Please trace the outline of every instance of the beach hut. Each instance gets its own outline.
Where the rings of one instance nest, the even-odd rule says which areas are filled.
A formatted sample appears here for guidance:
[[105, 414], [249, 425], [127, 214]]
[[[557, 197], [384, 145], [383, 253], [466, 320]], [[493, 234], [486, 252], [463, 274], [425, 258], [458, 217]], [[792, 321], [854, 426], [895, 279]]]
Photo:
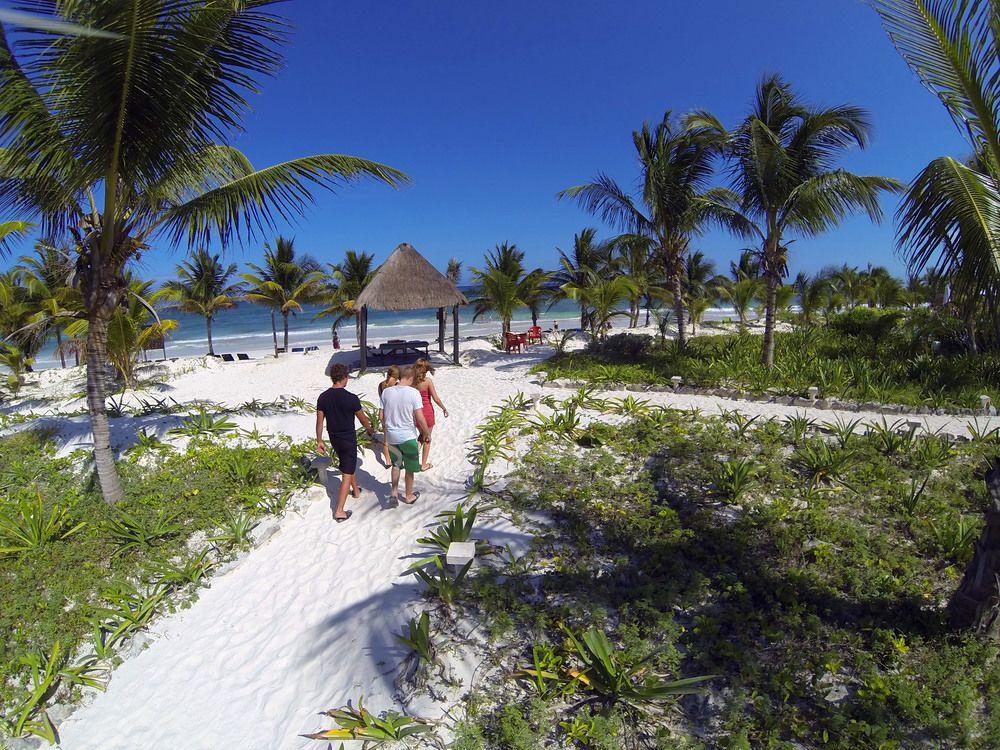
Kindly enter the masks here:
[[366, 369], [368, 356], [367, 337], [368, 310], [398, 311], [437, 308], [439, 325], [439, 351], [443, 354], [446, 328], [447, 310], [452, 310], [454, 323], [453, 336], [453, 362], [459, 364], [459, 326], [458, 307], [469, 302], [453, 282], [435, 268], [411, 245], [402, 242], [377, 270], [369, 284], [362, 290], [355, 303], [361, 314], [360, 343], [360, 368], [363, 373]]

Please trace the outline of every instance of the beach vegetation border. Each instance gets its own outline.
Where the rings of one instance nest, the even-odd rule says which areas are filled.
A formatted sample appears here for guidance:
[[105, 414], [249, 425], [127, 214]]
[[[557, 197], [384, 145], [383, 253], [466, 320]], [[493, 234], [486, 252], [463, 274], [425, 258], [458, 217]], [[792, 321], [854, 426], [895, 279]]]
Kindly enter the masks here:
[[[886, 446], [886, 425], [846, 422], [830, 427], [802, 415], [752, 421], [660, 408], [609, 426], [575, 394], [571, 398], [583, 415], [579, 440], [520, 424], [513, 452], [513, 473], [487, 488], [491, 501], [537, 535], [531, 550], [513, 563], [477, 569], [459, 606], [490, 626], [495, 669], [516, 679], [504, 683], [483, 677], [464, 701], [464, 715], [454, 728], [456, 748], [569, 747], [591, 736], [592, 747], [648, 746], [653, 747], [948, 747], [985, 749], [1000, 744], [1000, 652], [995, 641], [951, 628], [945, 610], [989, 505], [981, 473], [1000, 452], [998, 434], [984, 430], [963, 443], [922, 431]], [[705, 684], [708, 695], [687, 697], [638, 721], [619, 706], [578, 705], [588, 694], [556, 679], [567, 668], [567, 627], [576, 634], [593, 626], [614, 648], [664, 674], [718, 674]], [[834, 480], [818, 482], [799, 468], [802, 446], [818, 451], [820, 441], [834, 454], [848, 455]], [[754, 484], [738, 498], [723, 496], [718, 466], [725, 461], [752, 461], [758, 468]], [[487, 418], [483, 433], [502, 429], [504, 406]]]

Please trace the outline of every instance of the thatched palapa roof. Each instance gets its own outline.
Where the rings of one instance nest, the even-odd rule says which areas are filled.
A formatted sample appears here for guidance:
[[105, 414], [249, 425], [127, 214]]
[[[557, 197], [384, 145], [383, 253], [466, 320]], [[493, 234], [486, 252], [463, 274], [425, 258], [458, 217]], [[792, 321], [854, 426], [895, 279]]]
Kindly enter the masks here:
[[404, 243], [398, 246], [384, 263], [376, 271], [371, 281], [360, 294], [354, 304], [358, 308], [365, 306], [371, 309], [393, 311], [436, 308], [447, 308], [468, 303], [467, 299], [458, 289], [454, 283], [436, 269], [411, 245]]

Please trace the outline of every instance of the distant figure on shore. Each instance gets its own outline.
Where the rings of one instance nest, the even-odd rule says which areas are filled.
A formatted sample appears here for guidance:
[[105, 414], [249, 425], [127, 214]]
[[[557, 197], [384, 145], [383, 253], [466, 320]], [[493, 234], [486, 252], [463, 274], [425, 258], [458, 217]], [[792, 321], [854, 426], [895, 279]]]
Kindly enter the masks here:
[[[392, 387], [398, 384], [400, 375], [400, 368], [396, 365], [391, 365], [387, 368], [386, 377], [378, 386], [378, 394], [380, 398], [380, 405], [383, 391], [387, 388]], [[386, 466], [390, 460], [388, 439], [386, 435], [384, 409], [380, 409], [380, 421], [383, 427], [383, 455]]]
[[436, 420], [433, 406], [434, 402], [441, 408], [443, 415], [447, 418], [449, 414], [438, 395], [435, 385], [430, 376], [434, 373], [434, 368], [427, 358], [419, 358], [414, 365], [413, 387], [420, 392], [424, 416], [428, 429], [427, 435], [422, 442], [421, 470], [426, 471], [434, 467], [429, 462], [429, 455], [431, 440], [431, 436]]
[[340, 350], [340, 341], [338, 331], [334, 328], [332, 338], [332, 346], [334, 350]]
[[323, 428], [325, 423], [332, 450], [336, 454], [341, 478], [337, 504], [333, 514], [334, 521], [340, 523], [349, 519], [353, 513], [345, 510], [347, 495], [350, 490], [356, 500], [361, 494], [355, 477], [358, 453], [357, 439], [354, 422], [357, 417], [371, 438], [375, 434], [369, 419], [365, 414], [358, 396], [346, 390], [349, 373], [346, 366], [338, 363], [329, 368], [332, 386], [318, 396], [316, 420], [316, 447], [318, 453], [325, 455], [327, 451], [323, 438]]
[[418, 437], [430, 435], [424, 416], [423, 406], [420, 394], [412, 385], [414, 372], [412, 367], [408, 366], [401, 370], [398, 385], [384, 389], [381, 394], [386, 438], [392, 463], [390, 500], [399, 501], [398, 484], [401, 471], [405, 472], [404, 495], [402, 502], [412, 505], [420, 495], [413, 490], [415, 473], [421, 471]]
[[555, 334], [559, 332], [559, 327], [558, 320], [553, 320], [552, 330]]

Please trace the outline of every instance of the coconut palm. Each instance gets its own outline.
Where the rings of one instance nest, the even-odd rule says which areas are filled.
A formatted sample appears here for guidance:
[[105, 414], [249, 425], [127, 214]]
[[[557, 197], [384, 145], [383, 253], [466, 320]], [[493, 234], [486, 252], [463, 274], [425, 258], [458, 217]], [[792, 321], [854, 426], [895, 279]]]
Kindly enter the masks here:
[[355, 301], [374, 276], [374, 255], [347, 249], [344, 260], [340, 263], [327, 265], [329, 270], [324, 302], [326, 306], [316, 315], [316, 319], [334, 317], [331, 326], [333, 332], [347, 319], [355, 318], [356, 337], [360, 342], [360, 311], [356, 306]]
[[973, 158], [965, 161], [945, 156], [933, 160], [913, 179], [899, 208], [897, 240], [914, 274], [935, 268], [948, 276], [956, 295], [988, 301], [995, 312], [1000, 291], [1000, 145], [1000, 10], [994, 0], [870, 0], [897, 50], [926, 87], [938, 97], [972, 148]]
[[265, 243], [263, 265], [248, 264], [252, 272], [240, 275], [248, 288], [243, 297], [248, 301], [269, 308], [271, 315], [274, 356], [278, 356], [276, 316], [281, 314], [283, 326], [283, 349], [287, 353], [289, 349], [289, 317], [303, 310], [303, 305], [320, 301], [324, 295], [324, 279], [318, 263], [308, 256], [297, 257], [293, 239], [278, 236], [273, 247]]
[[52, 334], [56, 340], [56, 349], [62, 368], [66, 367], [66, 350], [63, 344], [63, 330], [70, 317], [78, 317], [82, 310], [82, 303], [78, 291], [71, 286], [74, 267], [71, 251], [40, 240], [36, 243], [34, 255], [21, 257], [17, 270], [27, 290], [31, 305], [36, 309], [33, 321], [39, 345]]
[[564, 290], [570, 299], [586, 301], [589, 311], [588, 320], [591, 330], [591, 336], [604, 340], [613, 318], [620, 316], [630, 316], [629, 311], [621, 309], [622, 304], [634, 298], [637, 290], [633, 281], [627, 276], [608, 276], [589, 272], [583, 285], [571, 284]]
[[[787, 273], [787, 235], [815, 236], [837, 225], [844, 217], [861, 210], [873, 221], [880, 221], [882, 214], [879, 198], [882, 193], [901, 190], [901, 184], [889, 177], [858, 175], [833, 167], [840, 153], [853, 146], [866, 148], [871, 128], [866, 111], [850, 104], [818, 109], [805, 103], [780, 76], [770, 75], [758, 83], [753, 110], [728, 137], [726, 152], [731, 164], [732, 187], [740, 196], [744, 233], [759, 241], [759, 258], [765, 285], [765, 325], [761, 361], [767, 367], [773, 366], [776, 295]], [[710, 114], [697, 113], [689, 118], [688, 124], [711, 130], [722, 136], [725, 128]]]
[[5, 221], [0, 223], [0, 251], [5, 251], [9, 250], [10, 244], [24, 237], [35, 225], [26, 221]]
[[[463, 269], [463, 262], [457, 258], [451, 257], [448, 262], [446, 273], [447, 278], [457, 287], [461, 281]], [[453, 319], [453, 323], [457, 323], [458, 315], [457, 305], [452, 311]]]
[[696, 327], [701, 321], [705, 313], [720, 295], [720, 287], [726, 279], [715, 274], [715, 263], [706, 259], [703, 251], [697, 251], [688, 255], [685, 262], [684, 289], [685, 299], [691, 321], [691, 332], [692, 336], [696, 334]]
[[526, 271], [523, 264], [524, 254], [513, 244], [504, 242], [498, 245], [485, 256], [486, 264], [484, 269], [471, 268], [473, 277], [478, 287], [478, 294], [472, 301], [474, 309], [474, 320], [489, 312], [497, 314], [501, 319], [503, 333], [510, 331], [513, 316], [518, 308], [527, 307], [531, 310], [533, 325], [537, 325], [537, 319], [541, 306], [547, 299], [547, 286], [550, 275], [540, 269]]
[[[104, 499], [113, 504], [122, 499], [123, 491], [112, 454], [101, 372], [105, 360], [108, 323], [127, 291], [124, 272], [129, 262], [153, 242], [194, 246], [216, 241], [222, 248], [302, 214], [316, 189], [337, 187], [366, 177], [395, 186], [407, 180], [404, 174], [372, 161], [330, 154], [298, 158], [257, 171], [240, 151], [224, 144], [238, 128], [248, 109], [247, 94], [256, 90], [260, 79], [280, 69], [285, 26], [270, 0], [206, 0], [196, 4], [166, 0], [141, 2], [36, 2], [50, 17], [17, 35], [31, 56], [23, 66], [0, 26], [0, 142], [0, 212], [16, 220], [38, 220], [45, 236], [71, 235], [87, 327], [87, 401], [91, 416], [96, 469]], [[50, 20], [86, 26], [98, 33], [59, 34]]]
[[695, 122], [694, 127], [682, 127], [675, 123], [668, 112], [654, 128], [646, 122], [640, 130], [633, 132], [633, 141], [639, 163], [641, 194], [634, 198], [607, 175], [599, 174], [593, 181], [561, 191], [558, 198], [574, 198], [583, 209], [628, 233], [652, 238], [667, 278], [667, 287], [672, 296], [680, 346], [685, 344], [683, 283], [684, 261], [692, 237], [713, 220], [741, 232], [741, 224], [733, 223], [735, 198], [729, 190], [707, 187], [712, 175], [713, 162], [721, 141], [720, 133]]
[[[552, 274], [551, 279], [554, 289], [551, 301], [553, 303], [569, 297], [564, 290], [567, 285], [574, 286], [585, 285], [588, 272], [598, 272], [607, 267], [611, 260], [612, 242], [601, 242], [596, 239], [597, 232], [596, 228], [586, 228], [574, 235], [573, 248], [570, 254], [558, 248], [559, 266]], [[588, 327], [588, 311], [585, 300], [577, 300], [580, 308], [580, 326], [583, 330]]]
[[830, 279], [822, 274], [811, 276], [800, 271], [792, 285], [798, 297], [801, 317], [804, 324], [808, 326], [813, 324], [816, 313], [823, 307], [830, 285]]
[[24, 383], [24, 374], [30, 371], [34, 360], [19, 347], [10, 343], [0, 341], [0, 367], [6, 368], [7, 372], [3, 382], [12, 395], [16, 396]]
[[642, 305], [646, 302], [646, 318], [645, 325], [649, 325], [651, 300], [653, 296], [663, 296], [666, 292], [656, 284], [657, 267], [653, 242], [650, 238], [640, 235], [624, 234], [612, 240], [615, 255], [612, 263], [614, 270], [628, 277], [633, 283], [635, 294], [629, 300], [629, 328], [638, 326]]
[[218, 254], [211, 255], [206, 249], [199, 249], [191, 253], [190, 258], [176, 267], [178, 279], [170, 281], [163, 285], [162, 296], [181, 311], [202, 316], [205, 320], [209, 356], [215, 355], [212, 334], [212, 322], [219, 310], [234, 308], [242, 291], [240, 283], [229, 283], [237, 270], [236, 264], [223, 265]]
[[760, 299], [764, 291], [764, 285], [762, 279], [747, 277], [734, 280], [728, 280], [719, 285], [719, 296], [730, 303], [737, 315], [740, 329], [745, 329], [749, 312], [755, 301]]
[[845, 264], [833, 274], [832, 279], [845, 302], [848, 309], [854, 309], [862, 300], [866, 291], [866, 280], [858, 269]]

